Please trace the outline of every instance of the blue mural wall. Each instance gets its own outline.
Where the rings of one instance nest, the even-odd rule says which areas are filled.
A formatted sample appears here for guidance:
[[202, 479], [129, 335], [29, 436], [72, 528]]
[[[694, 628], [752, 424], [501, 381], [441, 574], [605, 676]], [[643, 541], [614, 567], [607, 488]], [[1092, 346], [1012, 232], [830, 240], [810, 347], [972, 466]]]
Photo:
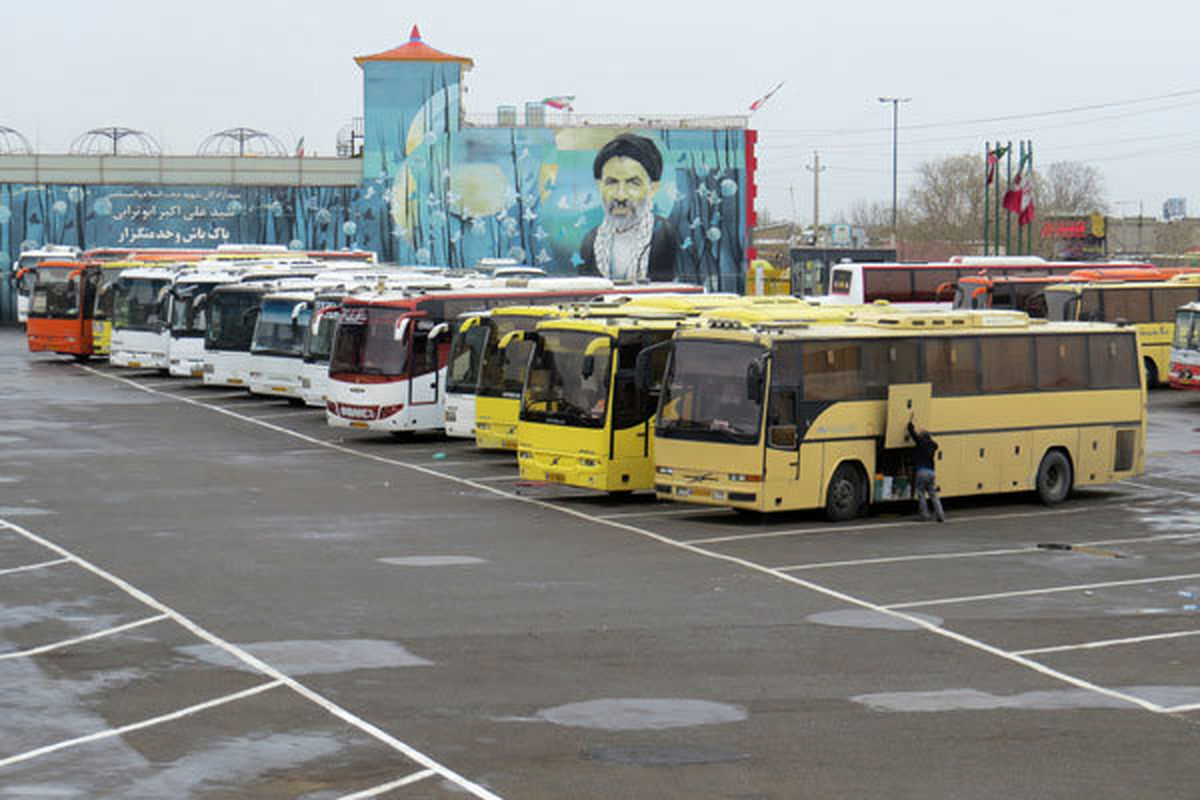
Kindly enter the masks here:
[[[421, 129], [408, 134], [405, 155], [380, 160], [395, 164], [393, 173], [375, 179], [388, 198], [396, 256], [400, 261], [470, 265], [485, 257], [511, 257], [564, 275], [578, 271], [582, 238], [603, 220], [604, 214], [592, 165], [600, 147], [622, 131], [610, 128], [569, 127], [559, 128], [517, 128], [440, 129], [427, 137]], [[653, 140], [663, 157], [664, 166], [653, 210], [672, 224], [681, 245], [676, 277], [715, 289], [739, 291], [743, 288], [748, 225], [746, 217], [746, 142], [743, 130], [636, 129], [632, 131]]]
[[0, 184], [0, 315], [2, 322], [14, 319], [15, 300], [11, 287], [11, 267], [22, 251], [50, 243], [92, 247], [142, 247], [211, 248], [224, 243], [282, 244], [298, 250], [358, 248], [377, 251], [385, 260], [395, 254], [385, 193], [372, 183], [361, 187], [282, 187], [35, 185]]

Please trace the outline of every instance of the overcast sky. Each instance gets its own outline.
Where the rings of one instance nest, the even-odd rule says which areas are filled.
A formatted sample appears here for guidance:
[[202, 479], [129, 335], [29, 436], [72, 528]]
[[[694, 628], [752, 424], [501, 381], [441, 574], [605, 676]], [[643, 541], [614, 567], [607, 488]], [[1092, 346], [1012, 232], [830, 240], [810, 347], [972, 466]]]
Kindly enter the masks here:
[[75, 136], [92, 127], [117, 125], [147, 130], [172, 154], [192, 154], [209, 133], [240, 125], [267, 130], [291, 148], [302, 135], [310, 152], [333, 156], [336, 131], [362, 112], [361, 72], [352, 59], [403, 44], [415, 22], [428, 45], [476, 61], [466, 78], [468, 112], [492, 112], [497, 105], [574, 93], [578, 114], [738, 114], [782, 80], [786, 84], [750, 120], [759, 133], [759, 202], [779, 218], [813, 219], [813, 150], [820, 152], [821, 221], [831, 221], [857, 201], [892, 202], [892, 109], [879, 96], [911, 97], [899, 110], [899, 183], [902, 196], [919, 161], [964, 153], [982, 154], [984, 140], [1033, 139], [1039, 168], [1067, 159], [1099, 168], [1113, 213], [1159, 215], [1166, 197], [1185, 196], [1190, 214], [1200, 214], [1200, 71], [1194, 66], [1200, 7], [1193, 2], [1093, 4], [1055, 0], [987, 4], [957, 0], [909, 0], [905, 2], [798, 2], [622, 0], [583, 4], [551, 0], [464, 0], [421, 4], [376, 0], [318, 4], [262, 0], [213, 0], [184, 4], [138, 0], [6, 3], [0, 124], [22, 131], [39, 152], [65, 152]]

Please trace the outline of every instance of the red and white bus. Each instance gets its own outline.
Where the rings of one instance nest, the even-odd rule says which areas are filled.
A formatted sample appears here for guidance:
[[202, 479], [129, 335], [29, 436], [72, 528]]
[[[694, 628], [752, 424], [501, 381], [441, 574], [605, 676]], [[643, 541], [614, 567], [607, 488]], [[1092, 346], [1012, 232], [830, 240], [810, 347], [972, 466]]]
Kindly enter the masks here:
[[816, 298], [826, 303], [859, 304], [884, 300], [894, 304], [904, 304], [927, 307], [949, 307], [959, 278], [972, 275], [1024, 277], [1046, 275], [1064, 275], [1076, 270], [1100, 267], [1134, 269], [1155, 267], [1147, 262], [1094, 262], [1048, 261], [1037, 256], [983, 257], [958, 256], [944, 262], [903, 263], [838, 263], [831, 267], [829, 294]]
[[[330, 358], [326, 411], [327, 422], [334, 427], [402, 433], [443, 430], [446, 370], [451, 342], [451, 324], [465, 313], [511, 305], [550, 304], [586, 301], [602, 295], [613, 296], [614, 288], [610, 282], [596, 278], [533, 278], [516, 282], [488, 279], [450, 290], [423, 292], [396, 291], [345, 297], [340, 310]], [[701, 287], [681, 284], [642, 284], [635, 287], [620, 287], [620, 293], [697, 293]]]

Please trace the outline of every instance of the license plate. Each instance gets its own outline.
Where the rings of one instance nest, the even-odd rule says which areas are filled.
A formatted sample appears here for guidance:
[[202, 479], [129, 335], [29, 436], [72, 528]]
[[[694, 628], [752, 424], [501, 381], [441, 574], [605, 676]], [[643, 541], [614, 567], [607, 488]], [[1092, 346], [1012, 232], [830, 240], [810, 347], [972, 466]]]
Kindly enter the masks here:
[[192, 370], [190, 375], [194, 378], [202, 378], [204, 374], [203, 369], [197, 370]]
[[139, 368], [143, 365], [138, 361], [128, 361], [128, 367], [133, 368]]
[[284, 387], [272, 387], [272, 391], [280, 393], [286, 392], [288, 390]]
[[357, 428], [365, 429], [369, 428], [368, 423], [362, 422], [353, 421], [349, 423], [350, 427]]
[[239, 385], [243, 384], [243, 380], [238, 378], [231, 378], [227, 380], [227, 384], [235, 385]]
[[546, 472], [546, 480], [553, 482], [565, 482], [566, 477], [564, 473], [558, 472]]

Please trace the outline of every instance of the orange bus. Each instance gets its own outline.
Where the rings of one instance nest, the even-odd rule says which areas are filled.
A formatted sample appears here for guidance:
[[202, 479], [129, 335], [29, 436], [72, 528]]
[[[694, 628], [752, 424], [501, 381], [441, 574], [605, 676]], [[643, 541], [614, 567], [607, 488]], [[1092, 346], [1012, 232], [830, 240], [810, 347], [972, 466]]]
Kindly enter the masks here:
[[74, 356], [78, 360], [86, 360], [93, 353], [92, 322], [95, 296], [100, 270], [99, 263], [61, 260], [47, 260], [38, 263], [32, 287], [26, 330], [28, 347], [31, 352], [51, 352]]

